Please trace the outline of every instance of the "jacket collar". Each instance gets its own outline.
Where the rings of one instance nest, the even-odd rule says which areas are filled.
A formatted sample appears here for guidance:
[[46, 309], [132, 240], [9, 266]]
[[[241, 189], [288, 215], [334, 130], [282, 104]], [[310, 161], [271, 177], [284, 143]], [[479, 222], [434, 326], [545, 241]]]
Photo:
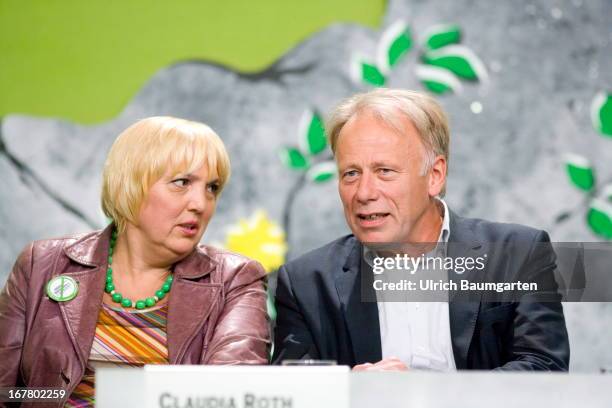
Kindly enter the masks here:
[[[449, 314], [452, 348], [457, 369], [466, 369], [468, 353], [474, 334], [480, 306], [480, 296], [467, 299], [456, 297], [449, 301]], [[454, 258], [463, 256], [478, 257], [486, 253], [486, 245], [478, 240], [468, 220], [450, 211], [450, 233], [447, 256]], [[477, 282], [482, 278], [484, 271], [473, 271], [458, 276], [454, 271], [449, 271], [449, 281], [454, 281], [461, 279]]]
[[[70, 245], [64, 248], [65, 254], [72, 260], [84, 266], [97, 267], [106, 266], [111, 234], [115, 225], [111, 224], [102, 230], [91, 233], [80, 238]], [[189, 279], [196, 279], [205, 276], [215, 269], [217, 263], [209, 253], [212, 250], [204, 246], [198, 246], [186, 257], [175, 264], [174, 276]]]
[[212, 257], [211, 248], [202, 245], [198, 245], [187, 257], [175, 264], [174, 272], [175, 278], [198, 279], [207, 275], [217, 267], [217, 261]]
[[[341, 248], [338, 258], [342, 266], [335, 279], [336, 287], [341, 304], [344, 317], [350, 336], [353, 349], [354, 364], [361, 364], [367, 362], [375, 362], [382, 359], [382, 352], [380, 336], [371, 334], [380, 332], [377, 303], [364, 301], [364, 297], [371, 299], [375, 298], [372, 284], [366, 282], [374, 278], [369, 274], [365, 275], [361, 268], [362, 250], [362, 245], [355, 237], [350, 236]], [[371, 292], [365, 294], [361, 289]]]
[[201, 331], [215, 307], [220, 307], [223, 290], [222, 282], [213, 282], [215, 276], [211, 276], [210, 283], [203, 283], [197, 282], [198, 279], [210, 274], [218, 265], [213, 258], [214, 249], [203, 246], [198, 246], [187, 257], [175, 264], [174, 273], [175, 278], [168, 302], [167, 339], [169, 364], [178, 364], [183, 361], [187, 349], [196, 332]]
[[449, 210], [450, 219], [449, 222], [450, 229], [449, 242], [462, 243], [466, 247], [476, 250], [480, 248], [483, 244], [476, 237], [466, 218], [460, 216], [451, 210]]
[[[87, 234], [64, 248], [66, 256], [83, 267], [64, 274], [78, 281], [79, 293], [73, 300], [59, 303], [63, 319], [83, 368], [87, 363], [93, 341], [104, 292], [105, 276], [110, 238], [113, 227], [112, 223], [103, 230]], [[213, 258], [213, 249], [200, 245], [186, 257], [175, 264], [175, 278], [168, 302], [167, 344], [170, 364], [176, 364], [180, 362], [190, 341], [193, 337], [195, 332], [201, 329], [214, 307], [218, 305], [222, 290], [222, 284], [213, 282], [205, 284], [191, 281], [208, 275], [217, 267], [217, 263]]]
[[75, 298], [67, 302], [58, 302], [64, 323], [80, 360], [82, 369], [86, 366], [95, 334], [95, 330], [102, 301], [105, 283], [105, 268], [109, 245], [112, 226], [108, 226], [104, 230], [91, 233], [83, 236], [64, 248], [64, 252], [68, 258], [80, 265], [82, 268], [74, 268], [69, 272], [64, 272], [63, 275], [72, 277], [78, 284], [78, 292]]
[[113, 227], [112, 223], [102, 230], [85, 235], [79, 238], [73, 243], [65, 247], [64, 250], [66, 256], [72, 260], [84, 266], [99, 267], [106, 263], [107, 259], [110, 242], [110, 238]]

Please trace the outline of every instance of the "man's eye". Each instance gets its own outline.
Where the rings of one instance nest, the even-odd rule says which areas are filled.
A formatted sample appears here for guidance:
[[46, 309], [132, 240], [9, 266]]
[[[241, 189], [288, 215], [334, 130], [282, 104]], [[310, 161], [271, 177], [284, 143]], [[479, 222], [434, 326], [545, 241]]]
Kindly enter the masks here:
[[394, 171], [393, 169], [387, 168], [380, 168], [379, 171], [380, 174], [385, 175], [389, 175], [393, 173]]
[[188, 185], [190, 181], [186, 178], [179, 178], [172, 181], [172, 184], [176, 185], [178, 187], [184, 187]]
[[354, 177], [357, 175], [357, 171], [355, 170], [348, 170], [343, 173], [343, 177], [345, 178], [349, 178]]

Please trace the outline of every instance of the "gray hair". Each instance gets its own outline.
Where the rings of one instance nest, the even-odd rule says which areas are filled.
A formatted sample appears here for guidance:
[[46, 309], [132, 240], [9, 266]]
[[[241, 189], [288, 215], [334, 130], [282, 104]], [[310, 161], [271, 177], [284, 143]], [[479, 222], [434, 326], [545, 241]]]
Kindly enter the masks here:
[[[420, 92], [400, 89], [378, 88], [369, 92], [357, 94], [342, 101], [333, 111], [326, 124], [326, 128], [332, 150], [335, 154], [337, 146], [337, 140], [342, 128], [353, 116], [365, 111], [370, 112], [399, 133], [403, 133], [404, 127], [402, 123], [402, 119], [409, 119], [417, 130], [424, 149], [423, 166], [421, 172], [424, 176], [432, 167], [436, 157], [440, 155], [444, 157], [447, 163], [449, 159], [449, 147], [450, 137], [447, 116], [437, 101], [429, 95]], [[444, 196], [447, 185], [444, 185], [439, 196]]]

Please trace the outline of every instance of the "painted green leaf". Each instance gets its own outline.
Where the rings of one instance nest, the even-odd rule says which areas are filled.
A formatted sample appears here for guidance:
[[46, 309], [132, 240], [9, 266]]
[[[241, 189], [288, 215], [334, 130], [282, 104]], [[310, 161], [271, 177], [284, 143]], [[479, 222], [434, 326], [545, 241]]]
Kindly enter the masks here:
[[447, 69], [428, 65], [418, 65], [415, 69], [416, 76], [427, 89], [436, 94], [442, 94], [450, 92], [460, 92], [462, 88], [460, 81], [454, 74]]
[[445, 47], [425, 53], [423, 59], [426, 64], [448, 69], [456, 75], [462, 78], [470, 80], [487, 80], [486, 68], [480, 59], [467, 47], [460, 45], [450, 45]]
[[385, 77], [375, 65], [366, 63], [362, 63], [362, 78], [363, 82], [376, 86], [383, 86], [386, 81]]
[[325, 150], [327, 143], [322, 118], [318, 113], [311, 110], [307, 110], [302, 117], [299, 128], [299, 142], [301, 149], [311, 155], [315, 155]]
[[433, 81], [422, 81], [423, 85], [429, 90], [434, 93], [439, 94], [443, 94], [448, 92], [451, 91], [451, 88], [444, 84], [439, 82]]
[[309, 166], [307, 158], [296, 148], [290, 147], [286, 147], [281, 151], [280, 156], [282, 161], [288, 168], [296, 170], [305, 169]]
[[398, 36], [395, 40], [391, 45], [388, 51], [388, 55], [389, 65], [392, 67], [397, 63], [402, 56], [410, 50], [412, 43], [408, 32], [405, 32]]
[[351, 72], [355, 83], [363, 83], [374, 86], [379, 87], [384, 85], [386, 81], [386, 77], [376, 65], [377, 64], [372, 63], [361, 57], [357, 57], [353, 59]]
[[442, 24], [433, 26], [427, 29], [424, 34], [424, 47], [431, 50], [440, 48], [452, 44], [458, 44], [461, 40], [461, 30], [459, 26], [455, 24]]
[[592, 202], [587, 215], [587, 223], [594, 233], [606, 239], [612, 239], [612, 206], [611, 204], [601, 200], [596, 199]]
[[566, 156], [566, 167], [570, 179], [573, 184], [580, 189], [587, 191], [591, 190], [595, 184], [595, 178], [594, 171], [589, 161], [582, 156], [571, 154]]
[[314, 165], [310, 168], [307, 174], [308, 179], [316, 183], [321, 183], [329, 181], [335, 177], [337, 173], [337, 168], [335, 162], [331, 161], [325, 161]]
[[393, 67], [409, 52], [413, 44], [412, 36], [408, 27], [403, 21], [397, 21], [387, 28], [382, 35], [377, 48], [377, 64], [383, 74], [388, 74]]
[[601, 92], [595, 96], [591, 106], [591, 116], [593, 127], [599, 132], [604, 135], [612, 137], [612, 94], [608, 94]]

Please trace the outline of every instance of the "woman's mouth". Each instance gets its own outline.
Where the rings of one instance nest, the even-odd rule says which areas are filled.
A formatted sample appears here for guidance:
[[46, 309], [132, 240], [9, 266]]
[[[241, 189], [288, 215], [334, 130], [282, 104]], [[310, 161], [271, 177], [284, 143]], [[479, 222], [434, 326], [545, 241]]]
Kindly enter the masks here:
[[197, 223], [193, 223], [189, 222], [190, 223], [183, 223], [178, 225], [178, 226], [183, 234], [190, 237], [195, 236], [197, 233], [199, 228]]

